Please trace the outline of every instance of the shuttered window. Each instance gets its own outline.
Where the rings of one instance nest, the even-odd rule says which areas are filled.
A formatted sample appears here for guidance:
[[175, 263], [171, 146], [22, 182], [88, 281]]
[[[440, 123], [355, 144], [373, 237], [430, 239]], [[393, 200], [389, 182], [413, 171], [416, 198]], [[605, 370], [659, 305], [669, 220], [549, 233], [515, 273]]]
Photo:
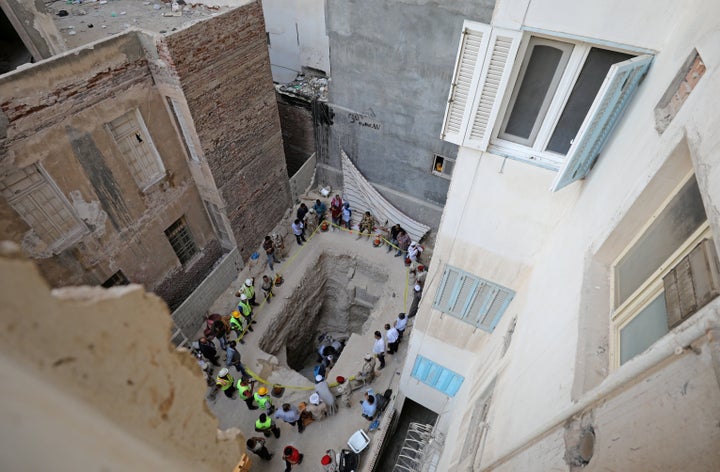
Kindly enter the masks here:
[[0, 191], [14, 209], [51, 251], [58, 253], [76, 242], [88, 230], [76, 215], [69, 203], [48, 175], [37, 165], [31, 165], [24, 168], [8, 170], [0, 177]]
[[125, 160], [138, 186], [144, 190], [160, 180], [165, 176], [165, 169], [161, 159], [154, 145], [138, 109], [128, 112], [106, 125]]
[[437, 291], [433, 307], [438, 310], [451, 315], [487, 332], [492, 332], [514, 296], [513, 291], [499, 285], [477, 277], [455, 268], [446, 266], [441, 284]]
[[423, 383], [451, 397], [455, 396], [464, 381], [464, 377], [422, 356], [417, 356], [412, 371], [411, 376]]

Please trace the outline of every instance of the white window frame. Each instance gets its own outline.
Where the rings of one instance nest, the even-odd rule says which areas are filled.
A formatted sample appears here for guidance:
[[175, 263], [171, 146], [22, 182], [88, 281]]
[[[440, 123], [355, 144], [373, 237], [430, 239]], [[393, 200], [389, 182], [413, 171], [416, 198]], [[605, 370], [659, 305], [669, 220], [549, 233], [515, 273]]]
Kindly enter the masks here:
[[189, 115], [185, 114], [186, 107], [182, 106], [176, 99], [168, 96], [166, 101], [169, 102], [170, 111], [173, 115], [176, 123], [180, 130], [185, 148], [190, 158], [191, 163], [198, 164], [201, 160], [200, 154], [193, 138], [196, 134], [194, 127], [185, 117]]
[[[37, 172], [41, 180], [33, 183], [21, 190], [16, 192], [12, 191], [12, 185], [5, 182], [1, 185], [3, 195], [10, 205], [48, 247], [53, 253], [58, 254], [74, 244], [90, 231], [87, 228], [77, 215], [69, 201], [40, 164], [33, 164], [27, 167], [10, 171], [16, 175], [22, 173], [26, 175], [28, 179], [31, 172]], [[43, 228], [33, 224], [32, 220], [21, 207], [21, 201], [34, 207], [40, 218], [52, 225], [61, 236], [53, 239]], [[57, 211], [51, 211], [44, 205], [37, 202], [38, 195], [45, 190], [43, 200], [49, 195], [54, 201], [54, 206], [64, 209], [64, 213]], [[5, 178], [10, 177], [6, 173]]]
[[[623, 46], [534, 30], [512, 31], [466, 20], [462, 33], [440, 139], [463, 146], [527, 162], [560, 172], [550, 190], [555, 191], [586, 176], [652, 62], [653, 56], [630, 46]], [[524, 58], [533, 36], [572, 45], [570, 56], [545, 113], [543, 120], [531, 147], [506, 140], [498, 137], [524, 65]], [[544, 150], [553, 133], [587, 57], [592, 47], [625, 53], [636, 57], [615, 64], [611, 67], [566, 155]]]
[[610, 324], [610, 363], [611, 369], [618, 369], [621, 364], [621, 331], [655, 299], [664, 292], [663, 278], [704, 239], [712, 237], [708, 219], [699, 226], [692, 235], [681, 244], [655, 272], [617, 307], [616, 298], [617, 286], [618, 282], [615, 269], [625, 256], [645, 234], [651, 225], [662, 212], [673, 200], [684, 186], [695, 174], [692, 172], [685, 176], [682, 180], [647, 221], [617, 257], [611, 267], [611, 276], [612, 280], [610, 298], [611, 307]]
[[[144, 192], [165, 178], [166, 174], [166, 169], [143, 119], [139, 109], [135, 109], [122, 114], [110, 123], [106, 123], [105, 127], [122, 155], [131, 173], [139, 188]], [[137, 162], [133, 162], [134, 157], [133, 152], [126, 154], [123, 150], [123, 146], [120, 142], [128, 139], [136, 149], [138, 144], [142, 144], [147, 151], [148, 162], [147, 171], [141, 173], [136, 171]], [[143, 142], [139, 143], [132, 142], [132, 134], [124, 135], [119, 135], [114, 128], [112, 123], [128, 115], [132, 115], [140, 136]]]
[[[450, 180], [452, 176], [452, 171], [446, 171], [448, 162], [452, 163], [453, 171], [456, 160], [455, 158], [451, 158], [438, 154], [434, 154], [431, 172], [434, 175]], [[437, 171], [436, 167], [438, 159], [439, 158], [443, 160], [443, 164], [442, 171]]]

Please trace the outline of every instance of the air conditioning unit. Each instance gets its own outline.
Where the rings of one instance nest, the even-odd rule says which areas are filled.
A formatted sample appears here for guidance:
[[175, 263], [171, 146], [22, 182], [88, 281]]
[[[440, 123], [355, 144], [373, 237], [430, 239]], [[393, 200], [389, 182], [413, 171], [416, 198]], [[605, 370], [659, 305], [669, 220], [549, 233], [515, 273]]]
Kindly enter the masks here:
[[720, 294], [720, 274], [718, 258], [714, 244], [711, 239], [704, 239], [663, 278], [665, 299], [666, 303], [668, 328], [672, 329], [696, 312]]

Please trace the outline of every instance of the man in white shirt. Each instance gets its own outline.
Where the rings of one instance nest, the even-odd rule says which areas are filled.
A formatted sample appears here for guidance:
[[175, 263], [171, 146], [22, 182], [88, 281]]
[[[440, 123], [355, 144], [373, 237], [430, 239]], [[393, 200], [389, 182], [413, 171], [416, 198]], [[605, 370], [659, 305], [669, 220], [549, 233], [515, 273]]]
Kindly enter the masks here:
[[304, 237], [304, 225], [300, 219], [296, 219], [291, 225], [294, 236], [295, 235], [298, 245], [302, 246], [306, 240]]
[[380, 362], [380, 366], [378, 370], [382, 370], [385, 366], [385, 343], [382, 335], [380, 331], [375, 331], [374, 336], [376, 340], [373, 347], [373, 352]]
[[399, 313], [398, 318], [395, 322], [395, 325], [394, 325], [397, 330], [399, 334], [399, 339], [403, 339], [404, 332], [407, 326], [407, 318], [405, 313]]
[[384, 328], [386, 331], [386, 336], [388, 347], [388, 354], [393, 355], [398, 350], [399, 338], [399, 333], [397, 329], [389, 324], [385, 324]]

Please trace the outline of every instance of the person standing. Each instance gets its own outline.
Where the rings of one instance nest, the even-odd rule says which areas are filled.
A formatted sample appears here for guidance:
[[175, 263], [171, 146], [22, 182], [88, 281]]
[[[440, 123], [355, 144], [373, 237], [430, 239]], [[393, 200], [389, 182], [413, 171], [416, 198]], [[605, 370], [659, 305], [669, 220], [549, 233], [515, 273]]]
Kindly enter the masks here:
[[357, 239], [360, 239], [363, 233], [363, 232], [367, 231], [369, 237], [372, 233], [376, 225], [376, 221], [369, 211], [366, 211], [359, 224], [359, 230]]
[[395, 322], [395, 327], [399, 334], [399, 339], [401, 340], [403, 338], [404, 332], [407, 326], [407, 318], [405, 313], [399, 313], [397, 320]]
[[253, 399], [254, 401], [253, 388], [254, 382], [249, 380], [248, 378], [241, 378], [237, 383], [237, 389], [239, 393], [240, 398], [245, 402], [249, 410], [255, 410], [259, 408], [253, 404]]
[[243, 327], [243, 323], [240, 311], [235, 310], [231, 313], [230, 322], [229, 324], [231, 329], [235, 332], [237, 337], [236, 340], [242, 344], [244, 344], [243, 338], [245, 334]]
[[405, 231], [401, 229], [398, 233], [397, 239], [398, 245], [398, 251], [396, 252], [395, 257], [400, 257], [403, 253], [407, 251], [412, 241], [409, 235]]
[[[306, 216], [309, 211], [309, 210], [305, 203], [301, 203], [296, 213], [296, 217], [306, 226], [307, 225]], [[305, 234], [303, 230], [303, 235]]]
[[422, 287], [420, 284], [416, 284], [413, 289], [413, 299], [411, 303], [408, 313], [408, 318], [412, 318], [412, 317], [416, 316], [422, 295]]
[[246, 441], [247, 449], [257, 455], [262, 459], [268, 461], [272, 460], [272, 454], [268, 450], [265, 445], [266, 442], [264, 438], [258, 437], [252, 437]]
[[400, 231], [404, 231], [401, 227], [399, 223], [393, 226], [392, 226], [390, 230], [390, 234], [391, 240], [388, 246], [387, 252], [390, 253], [393, 248], [398, 246], [398, 243], [397, 238]]
[[368, 353], [364, 355], [364, 362], [360, 372], [358, 374], [357, 379], [362, 380], [365, 384], [369, 384], [375, 379], [375, 373], [376, 361], [372, 354]]
[[331, 391], [329, 386], [327, 382], [322, 375], [316, 375], [316, 381], [315, 390], [318, 395], [327, 406], [327, 414], [331, 416], [335, 414], [337, 410], [334, 394]]
[[278, 263], [282, 262], [277, 258], [275, 247], [269, 235], [266, 235], [263, 244], [263, 248], [266, 252], [267, 264], [271, 271], [275, 271], [274, 270], [273, 262]]
[[228, 368], [222, 368], [219, 372], [216, 381], [216, 385], [215, 390], [221, 389], [226, 397], [232, 399], [235, 391], [234, 379], [229, 373]]
[[295, 219], [291, 226], [294, 235], [295, 235], [298, 246], [299, 244], [301, 247], [306, 240], [304, 236], [304, 225], [300, 219]]
[[322, 401], [317, 393], [314, 393], [309, 396], [309, 403], [306, 407], [305, 411], [309, 412], [314, 420], [321, 420], [327, 416], [327, 405]]
[[241, 374], [242, 378], [250, 378], [250, 376], [245, 369], [241, 361], [241, 356], [239, 352], [236, 348], [237, 345], [235, 341], [231, 341], [228, 345], [226, 349], [226, 367], [235, 367], [236, 371]]
[[259, 408], [264, 409], [270, 414], [271, 414], [275, 411], [275, 407], [272, 405], [272, 401], [268, 393], [268, 389], [264, 386], [263, 386], [258, 389], [258, 391], [253, 395], [255, 403]]
[[345, 202], [343, 205], [341, 219], [342, 217], [342, 222], [346, 227], [349, 230], [351, 230], [351, 225], [352, 211], [348, 202]]
[[382, 335], [380, 331], [375, 331], [374, 335], [375, 339], [375, 342], [373, 346], [373, 352], [379, 361], [380, 365], [378, 370], [382, 370], [385, 366], [385, 343]]
[[386, 337], [388, 348], [388, 354], [393, 355], [397, 352], [398, 348], [399, 340], [399, 333], [397, 329], [389, 324], [385, 324], [384, 328], [386, 331]]
[[251, 325], [256, 322], [252, 319], [253, 313], [252, 307], [246, 294], [241, 292], [240, 296], [240, 300], [237, 306], [237, 309], [243, 317], [248, 331], [254, 331]]
[[290, 472], [293, 466], [302, 463], [304, 455], [299, 452], [301, 451], [289, 445], [284, 448], [283, 453], [283, 459], [285, 460], [286, 466], [285, 472]]
[[299, 411], [296, 407], [292, 406], [288, 403], [284, 403], [280, 409], [274, 415], [275, 419], [279, 419], [293, 426], [298, 425], [298, 433], [303, 433], [305, 428], [301, 419], [301, 415]]
[[319, 225], [325, 218], [325, 214], [327, 210], [327, 206], [320, 200], [318, 198], [313, 206], [313, 209], [316, 214], [317, 220], [317, 224]]
[[271, 279], [267, 275], [263, 275], [261, 288], [263, 292], [266, 302], [269, 303], [271, 302], [271, 298], [275, 295], [272, 290], [273, 288], [273, 283]]
[[255, 424], [255, 431], [263, 433], [265, 437], [270, 437], [271, 433], [276, 438], [280, 438], [280, 430], [270, 417], [266, 413], [262, 413], [256, 421]]
[[251, 306], [258, 306], [255, 299], [254, 278], [246, 279], [242, 288], [238, 293], [246, 294], [245, 295], [248, 301]]
[[205, 358], [209, 361], [215, 366], [219, 366], [217, 351], [213, 343], [209, 341], [206, 337], [201, 337], [198, 342], [198, 348]]
[[333, 225], [340, 226], [341, 222], [343, 207], [343, 202], [341, 197], [337, 193], [333, 199], [332, 198], [330, 209], [331, 217]]
[[421, 246], [415, 242], [411, 242], [408, 248], [408, 258], [410, 259], [411, 265], [410, 272], [411, 272], [416, 274], [417, 268], [420, 262], [421, 258], [421, 254], [423, 250]]

